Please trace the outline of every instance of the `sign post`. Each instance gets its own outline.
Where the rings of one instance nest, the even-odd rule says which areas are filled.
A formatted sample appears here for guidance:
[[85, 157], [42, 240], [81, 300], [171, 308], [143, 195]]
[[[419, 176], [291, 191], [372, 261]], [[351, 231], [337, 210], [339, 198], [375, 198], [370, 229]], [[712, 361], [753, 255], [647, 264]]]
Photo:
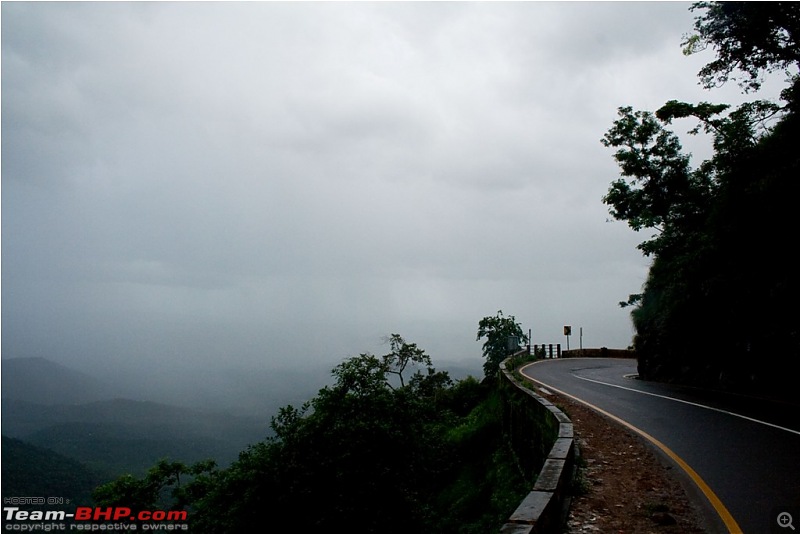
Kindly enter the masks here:
[[566, 337], [566, 349], [569, 350], [569, 337], [571, 334], [571, 326], [565, 324], [564, 329], [564, 334]]

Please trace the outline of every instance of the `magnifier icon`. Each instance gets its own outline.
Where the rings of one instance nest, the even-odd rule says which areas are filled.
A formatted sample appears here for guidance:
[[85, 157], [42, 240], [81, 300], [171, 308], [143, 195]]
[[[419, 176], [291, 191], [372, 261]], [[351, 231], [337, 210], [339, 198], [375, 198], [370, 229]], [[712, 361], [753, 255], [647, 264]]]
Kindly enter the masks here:
[[793, 518], [791, 514], [787, 512], [781, 512], [777, 517], [777, 521], [778, 525], [782, 528], [789, 528], [794, 532], [795, 528], [792, 523], [793, 523]]

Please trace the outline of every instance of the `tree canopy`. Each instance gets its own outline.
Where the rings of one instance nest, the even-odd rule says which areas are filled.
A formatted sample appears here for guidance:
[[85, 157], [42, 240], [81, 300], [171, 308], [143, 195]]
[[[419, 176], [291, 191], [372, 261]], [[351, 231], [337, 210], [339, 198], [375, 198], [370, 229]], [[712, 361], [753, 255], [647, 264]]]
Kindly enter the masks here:
[[692, 54], [711, 46], [716, 52], [716, 59], [704, 66], [698, 74], [704, 86], [710, 88], [721, 85], [730, 80], [736, 80], [745, 91], [757, 91], [763, 85], [763, 74], [785, 69], [790, 85], [797, 80], [798, 73], [789, 71], [800, 63], [800, 9], [795, 2], [776, 1], [772, 2], [699, 2], [692, 5], [692, 10], [705, 10], [695, 20], [694, 33], [685, 37], [682, 44], [686, 54]]
[[513, 315], [506, 317], [500, 309], [494, 316], [487, 316], [480, 320], [476, 341], [486, 338], [482, 350], [486, 360], [483, 367], [486, 376], [494, 376], [499, 369], [500, 363], [510, 354], [509, 347], [509, 339], [514, 338], [520, 343], [527, 343], [527, 337]]
[[[614, 218], [626, 221], [634, 231], [651, 230], [653, 234], [638, 247], [653, 260], [642, 293], [632, 295], [621, 305], [636, 305], [632, 312], [640, 372], [644, 377], [730, 386], [776, 385], [791, 359], [800, 355], [800, 334], [791, 314], [784, 313], [798, 297], [798, 285], [784, 249], [795, 237], [798, 225], [793, 213], [798, 191], [798, 120], [795, 106], [798, 82], [796, 71], [800, 57], [796, 40], [800, 8], [798, 3], [699, 3], [691, 8], [705, 13], [696, 18], [695, 34], [684, 38], [684, 49], [688, 54], [713, 45], [718, 57], [700, 71], [700, 81], [709, 88], [744, 74], [744, 79], [737, 78], [745, 91], [759, 90], [765, 73], [785, 69], [789, 86], [782, 94], [785, 105], [758, 99], [733, 108], [726, 104], [669, 102], [654, 112], [619, 107], [619, 117], [600, 142], [616, 150], [614, 155], [622, 177], [612, 182], [603, 200]], [[684, 121], [694, 121], [688, 135], [709, 134], [714, 155], [695, 166], [671, 126]], [[766, 366], [754, 371], [748, 363], [757, 358]]]
[[495, 382], [484, 384], [471, 377], [454, 383], [447, 373], [433, 368], [429, 354], [396, 333], [387, 338], [390, 351], [381, 357], [368, 353], [346, 359], [332, 369], [333, 381], [302, 406], [285, 406], [270, 420], [274, 435], [243, 450], [237, 461], [224, 469], [206, 461], [191, 466], [163, 459], [142, 478], [126, 475], [96, 489], [93, 496], [99, 506], [126, 506], [134, 510], [164, 508], [187, 510], [192, 532], [217, 534], [262, 531], [272, 525], [308, 531], [345, 529], [349, 532], [440, 532], [479, 533], [496, 531], [534, 483], [523, 475], [503, 436], [502, 410]]

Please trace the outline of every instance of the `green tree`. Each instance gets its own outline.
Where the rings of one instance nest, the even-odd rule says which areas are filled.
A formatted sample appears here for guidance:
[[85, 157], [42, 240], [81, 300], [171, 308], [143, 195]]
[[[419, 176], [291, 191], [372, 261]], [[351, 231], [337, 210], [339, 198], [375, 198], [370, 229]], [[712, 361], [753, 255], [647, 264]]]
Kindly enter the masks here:
[[400, 381], [401, 387], [405, 386], [403, 373], [409, 364], [414, 365], [423, 365], [430, 369], [432, 366], [430, 357], [414, 343], [407, 343], [399, 334], [392, 334], [387, 341], [390, 344], [391, 352], [383, 356], [383, 361], [387, 373], [397, 375]]
[[[198, 489], [208, 482], [208, 477], [214, 477], [217, 472], [216, 463], [212, 460], [207, 460], [188, 466], [181, 462], [162, 459], [141, 478], [128, 474], [120, 477], [95, 489], [93, 493], [93, 499], [98, 506], [125, 506], [134, 511], [149, 510], [166, 506], [173, 509], [181, 509], [198, 496]], [[193, 480], [193, 484], [185, 485]]]
[[[695, 105], [672, 100], [654, 113], [647, 111], [633, 111], [631, 107], [621, 107], [618, 111], [619, 117], [601, 140], [605, 146], [616, 149], [614, 157], [621, 169], [622, 178], [615, 180], [602, 200], [610, 207], [609, 212], [616, 220], [625, 220], [633, 230], [653, 229], [656, 233], [637, 247], [648, 257], [680, 250], [697, 250], [702, 245], [696, 242], [698, 231], [704, 224], [724, 176], [738, 164], [738, 159], [745, 151], [754, 147], [762, 137], [771, 131], [767, 126], [769, 119], [780, 112], [780, 107], [767, 101], [745, 103], [735, 110], [724, 115], [730, 105], [703, 103]], [[690, 164], [690, 155], [684, 153], [679, 137], [667, 128], [676, 119], [695, 118], [699, 123], [688, 132], [694, 136], [702, 130], [713, 137], [714, 156], [693, 169]]]
[[612, 183], [603, 201], [610, 206], [610, 213], [615, 219], [627, 221], [630, 227], [636, 231], [644, 229], [655, 229], [656, 235], [638, 246], [645, 255], [658, 254], [668, 246], [680, 240], [698, 216], [702, 216], [702, 209], [712, 192], [713, 186], [705, 172], [692, 172], [689, 155], [683, 153], [679, 138], [672, 132], [666, 129], [653, 113], [645, 111], [634, 111], [629, 106], [618, 109], [619, 118], [602, 139], [603, 145], [617, 149], [614, 156], [621, 169], [623, 178], [618, 179]]
[[[798, 192], [798, 153], [798, 121], [793, 96], [797, 91], [797, 75], [789, 75], [790, 88], [782, 94], [787, 106], [761, 100], [746, 103], [733, 110], [726, 104], [668, 102], [655, 113], [619, 108], [619, 118], [601, 141], [613, 149], [623, 177], [614, 181], [603, 199], [613, 217], [626, 221], [635, 230], [651, 229], [654, 235], [638, 247], [653, 260], [642, 293], [630, 296], [622, 305], [636, 305], [631, 314], [636, 331], [634, 340], [641, 374], [646, 377], [709, 383], [747, 382], [749, 388], [759, 379], [747, 366], [754, 357], [767, 361], [771, 384], [781, 375], [787, 361], [800, 355], [799, 329], [776, 310], [788, 308], [799, 293], [788, 258], [774, 253], [797, 235], [797, 221], [792, 215]], [[796, 29], [800, 8], [777, 2], [767, 6], [763, 3], [698, 3], [692, 9], [706, 9], [706, 15], [696, 18], [696, 34], [684, 39], [685, 52], [692, 53], [709, 44], [717, 49], [718, 58], [699, 73], [706, 86], [726, 82], [736, 72], [746, 73], [740, 82], [745, 90], [759, 89], [763, 73], [798, 65]], [[681, 120], [695, 121], [688, 134], [709, 134], [714, 156], [692, 168], [689, 155], [683, 152], [679, 137], [667, 128]]]
[[[435, 512], [430, 504], [447, 478], [446, 474], [457, 466], [446, 432], [457, 416], [448, 406], [453, 401], [452, 382], [446, 372], [435, 371], [426, 352], [394, 333], [389, 339], [391, 352], [381, 357], [366, 353], [346, 359], [332, 370], [333, 383], [321, 389], [315, 397], [299, 408], [285, 406], [271, 421], [274, 437], [243, 452], [238, 460], [221, 474], [218, 483], [194, 503], [193, 530], [200, 532], [243, 532], [260, 529], [267, 515], [277, 523], [290, 523], [299, 530], [335, 529], [346, 525], [351, 532], [393, 531], [435, 531], [441, 511]], [[406, 374], [413, 367], [417, 367], [410, 377]]]
[[484, 372], [487, 377], [494, 376], [499, 369], [500, 363], [510, 354], [509, 347], [509, 338], [515, 338], [521, 343], [526, 343], [528, 340], [521, 327], [513, 315], [506, 317], [500, 309], [496, 315], [484, 317], [479, 322], [476, 341], [486, 338], [482, 350], [486, 360], [483, 366]]
[[171, 508], [188, 510], [192, 532], [222, 534], [263, 530], [265, 524], [291, 524], [295, 530], [308, 531], [345, 529], [353, 533], [398, 532], [476, 533], [497, 530], [529, 490], [531, 482], [523, 477], [503, 438], [502, 407], [498, 385], [469, 378], [454, 384], [446, 372], [435, 371], [425, 351], [395, 334], [389, 337], [391, 352], [381, 358], [368, 353], [346, 359], [332, 370], [333, 382], [302, 406], [282, 408], [270, 421], [275, 436], [246, 448], [228, 468], [219, 469], [209, 462], [191, 466], [164, 460], [140, 478], [125, 476], [96, 490], [95, 497], [101, 506], [125, 505], [135, 509]]
[[691, 10], [704, 10], [703, 14], [696, 17], [694, 26], [695, 32], [685, 37], [682, 43], [685, 55], [692, 54], [712, 46], [716, 52], [716, 59], [704, 66], [698, 74], [704, 86], [710, 88], [721, 85], [730, 80], [736, 81], [746, 92], [760, 89], [765, 73], [784, 70], [791, 86], [798, 80], [798, 73], [792, 73], [788, 70], [800, 63], [800, 5], [796, 2], [772, 2], [700, 2], [693, 4]]

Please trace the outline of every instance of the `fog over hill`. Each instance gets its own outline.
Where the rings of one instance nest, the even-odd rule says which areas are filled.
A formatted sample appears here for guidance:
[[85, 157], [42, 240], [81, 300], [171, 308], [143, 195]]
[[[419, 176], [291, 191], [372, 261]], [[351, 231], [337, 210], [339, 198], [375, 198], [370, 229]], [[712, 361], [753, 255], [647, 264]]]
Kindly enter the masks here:
[[2, 398], [18, 400], [47, 405], [60, 404], [77, 404], [113, 398], [118, 395], [113, 386], [83, 372], [40, 357], [33, 358], [3, 358], [0, 369], [2, 376]]
[[187, 404], [231, 389], [253, 397], [313, 394], [332, 367], [348, 355], [381, 351], [381, 337], [397, 333], [427, 351], [438, 368], [458, 359], [481, 366], [477, 321], [500, 310], [515, 315], [540, 343], [560, 342], [563, 324], [584, 327], [586, 346], [625, 348], [633, 335], [627, 311], [616, 305], [644, 283], [648, 262], [635, 247], [642, 239], [623, 224], [607, 224], [608, 209], [600, 200], [619, 173], [610, 153], [599, 141], [621, 105], [652, 109], [673, 98], [696, 102], [706, 97], [693, 78], [705, 58], [682, 56], [679, 37], [693, 27], [689, 3], [405, 2], [10, 2], [2, 4], [3, 113], [2, 282], [3, 357], [45, 357], [114, 383], [126, 396], [152, 399], [157, 392], [174, 391], [172, 402]]
[[[140, 398], [146, 392], [118, 387], [83, 372], [40, 358], [18, 358], [2, 360], [2, 434], [49, 449], [89, 465], [108, 475], [132, 471], [141, 472], [163, 457], [189, 462], [212, 458], [223, 464], [230, 462], [248, 445], [262, 440], [271, 434], [269, 423], [279, 400], [264, 400], [259, 411], [232, 404], [222, 406], [203, 396], [202, 389], [197, 392], [198, 405], [194, 407], [177, 406]], [[236, 397], [230, 389], [216, 393], [232, 402], [243, 397]], [[139, 394], [139, 399], [123, 398], [126, 393]], [[254, 415], [239, 415], [249, 410]]]
[[[233, 366], [229, 367], [221, 366], [212, 370], [185, 370], [167, 365], [148, 376], [136, 376], [129, 373], [111, 373], [104, 378], [45, 359], [46, 358], [3, 358], [2, 363], [2, 398], [44, 405], [68, 405], [120, 398], [164, 403], [216, 412], [226, 412], [264, 416], [273, 412], [280, 406], [302, 402], [310, 397], [327, 382], [329, 370], [312, 372], [299, 370], [260, 370]], [[189, 371], [193, 375], [187, 379]]]
[[[322, 364], [309, 369], [260, 369], [233, 363], [206, 370], [202, 369], [190, 370], [192, 379], [185, 379], [186, 372], [179, 367], [166, 364], [155, 373], [139, 377], [129, 374], [112, 374], [103, 379], [88, 372], [68, 367], [44, 358], [10, 358], [2, 360], [2, 398], [44, 405], [68, 405], [120, 398], [161, 403], [208, 411], [270, 418], [280, 406], [299, 405], [314, 396], [318, 390], [330, 382], [332, 365]], [[433, 362], [438, 369], [448, 371], [454, 380], [471, 375], [481, 377], [481, 361], [477, 360], [473, 365], [463, 362]]]
[[[600, 139], [616, 118], [618, 106], [655, 110], [671, 98], [694, 103], [710, 98], [694, 76], [714, 52], [683, 56], [679, 37], [694, 25], [689, 2], [608, 2], [339, 2], [8, 2], [2, 4], [2, 327], [2, 358], [45, 358], [89, 377], [58, 371], [50, 384], [32, 360], [15, 385], [3, 382], [3, 396], [45, 404], [122, 398], [261, 417], [286, 404], [301, 404], [330, 381], [333, 366], [362, 352], [385, 354], [384, 337], [396, 333], [428, 352], [436, 368], [481, 376], [481, 345], [475, 338], [478, 321], [501, 310], [516, 317], [537, 343], [564, 343], [563, 325], [572, 325], [587, 347], [627, 348], [633, 335], [629, 311], [617, 305], [645, 283], [649, 262], [636, 247], [645, 237], [613, 222], [602, 199], [620, 171]], [[745, 99], [734, 86], [715, 92], [715, 99], [733, 104]], [[710, 150], [710, 139], [692, 135], [687, 148], [695, 155]]]
[[[126, 470], [142, 471], [164, 456], [188, 462], [212, 458], [223, 464], [231, 461], [248, 445], [262, 440], [271, 434], [270, 421], [280, 407], [290, 404], [298, 406], [315, 395], [330, 379], [330, 369], [313, 373], [301, 370], [269, 371], [230, 367], [191, 381], [171, 380], [168, 373], [148, 382], [146, 387], [136, 387], [127, 376], [117, 377], [116, 384], [43, 358], [15, 358], [2, 360], [2, 434], [52, 450], [90, 465], [105, 473], [120, 473]], [[480, 371], [463, 366], [449, 367], [453, 379], [458, 379]]]

